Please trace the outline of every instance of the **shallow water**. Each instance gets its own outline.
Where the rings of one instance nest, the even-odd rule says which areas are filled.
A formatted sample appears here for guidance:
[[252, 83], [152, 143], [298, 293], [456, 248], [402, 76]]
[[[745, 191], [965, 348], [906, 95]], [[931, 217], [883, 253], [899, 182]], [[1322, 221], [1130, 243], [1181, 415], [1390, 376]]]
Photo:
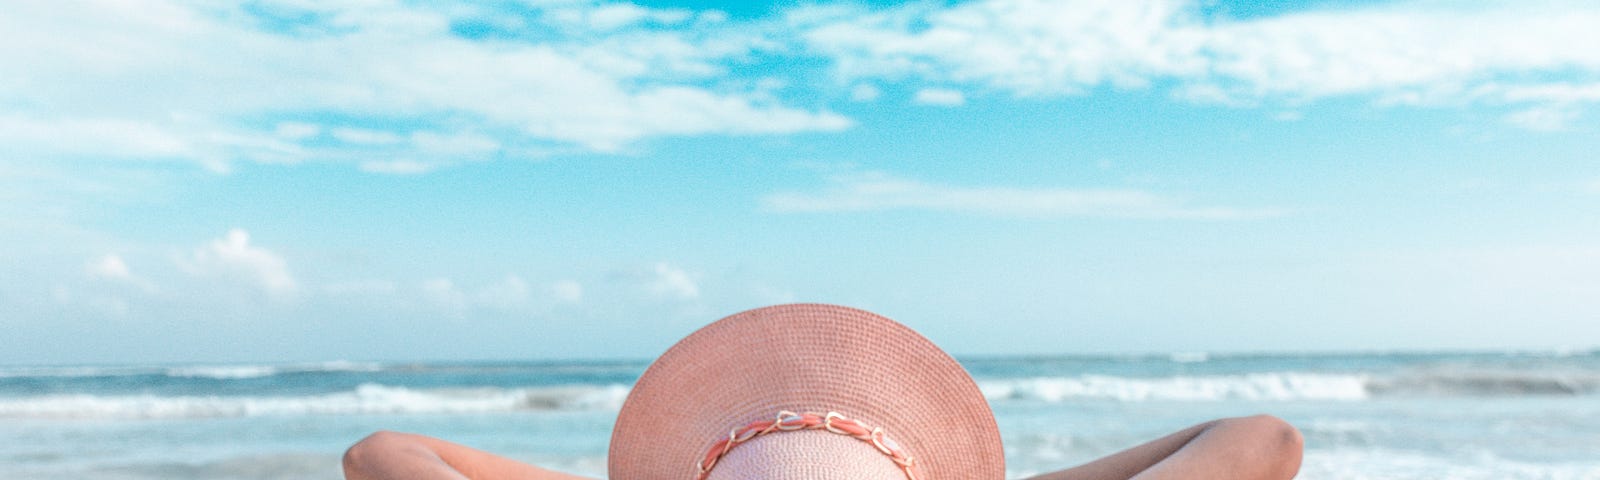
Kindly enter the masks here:
[[[963, 359], [994, 408], [1004, 438], [1011, 478], [1069, 466], [1210, 418], [1265, 412], [1285, 418], [1302, 430], [1308, 445], [1301, 479], [1449, 478], [1474, 479], [1600, 479], [1600, 358], [1594, 351], [1556, 354], [1166, 355], [1159, 356]], [[323, 364], [24, 367], [0, 368], [0, 447], [0, 478], [213, 479], [340, 478], [338, 456], [346, 446], [373, 430], [390, 429], [434, 435], [563, 470], [602, 476], [611, 421], [644, 362], [405, 364], [332, 362]]]

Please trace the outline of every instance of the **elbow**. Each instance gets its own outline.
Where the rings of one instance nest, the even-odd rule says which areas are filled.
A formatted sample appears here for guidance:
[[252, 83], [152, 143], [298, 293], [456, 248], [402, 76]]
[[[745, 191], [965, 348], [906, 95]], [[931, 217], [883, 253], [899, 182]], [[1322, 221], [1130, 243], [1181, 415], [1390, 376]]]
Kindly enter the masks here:
[[1263, 414], [1232, 419], [1239, 427], [1249, 431], [1259, 458], [1270, 473], [1267, 477], [1281, 479], [1291, 479], [1297, 474], [1301, 465], [1304, 446], [1304, 440], [1300, 431], [1286, 421], [1274, 416]]
[[373, 433], [354, 444], [345, 451], [342, 458], [342, 466], [347, 479], [354, 480], [370, 478], [368, 474], [375, 462], [387, 453], [402, 449], [407, 442], [406, 434], [386, 430]]

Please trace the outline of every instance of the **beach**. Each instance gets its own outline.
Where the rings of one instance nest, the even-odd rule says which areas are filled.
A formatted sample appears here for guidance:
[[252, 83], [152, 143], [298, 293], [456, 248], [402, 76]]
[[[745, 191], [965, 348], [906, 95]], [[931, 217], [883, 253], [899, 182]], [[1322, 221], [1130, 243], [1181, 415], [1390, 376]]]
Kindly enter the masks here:
[[[1115, 356], [960, 358], [992, 405], [1005, 442], [1009, 479], [1066, 467], [1210, 418], [1266, 413], [1291, 421], [1305, 436], [1306, 452], [1300, 479], [1600, 479], [1600, 401], [1600, 353], [1589, 351], [1548, 352], [1207, 355], [1203, 353]], [[429, 434], [565, 471], [603, 477], [611, 421], [647, 361], [409, 363], [340, 361], [320, 363], [236, 365], [119, 365], [0, 367], [0, 468], [0, 478], [191, 479], [340, 479], [339, 457], [345, 447], [373, 431], [384, 429]]]

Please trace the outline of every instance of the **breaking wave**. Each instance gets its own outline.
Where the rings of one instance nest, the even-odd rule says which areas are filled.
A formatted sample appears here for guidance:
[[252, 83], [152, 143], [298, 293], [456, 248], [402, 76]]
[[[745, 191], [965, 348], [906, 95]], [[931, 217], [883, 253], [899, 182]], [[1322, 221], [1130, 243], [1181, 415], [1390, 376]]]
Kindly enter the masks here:
[[1075, 377], [1044, 377], [979, 381], [979, 388], [989, 400], [1028, 400], [1048, 402], [1060, 402], [1079, 399], [1110, 400], [1129, 402], [1162, 400], [1173, 401], [1270, 400], [1361, 400], [1369, 397], [1366, 377], [1357, 375], [1300, 374], [1294, 373], [1262, 373], [1233, 376], [1186, 376], [1147, 378], [1137, 378], [1090, 375]]
[[617, 409], [626, 397], [629, 388], [622, 385], [584, 385], [530, 388], [509, 388], [416, 389], [372, 384], [365, 384], [349, 391], [303, 396], [254, 396], [54, 395], [0, 399], [0, 418], [101, 419], [151, 419], [353, 414], [458, 413]]
[[1565, 372], [1542, 372], [1522, 370], [1486, 371], [1466, 369], [1446, 369], [1384, 375], [1355, 373], [1347, 374], [1277, 372], [1233, 375], [1178, 376], [1141, 378], [1094, 375], [978, 380], [979, 387], [990, 401], [1022, 400], [1052, 403], [1076, 400], [1109, 400], [1127, 402], [1154, 401], [1219, 401], [1232, 400], [1265, 401], [1322, 400], [1356, 401], [1385, 396], [1457, 397], [1558, 395], [1563, 396], [1591, 395], [1600, 393], [1600, 372], [1585, 371]]
[[[1489, 370], [1455, 367], [1408, 370], [1385, 373], [1269, 372], [1225, 375], [1117, 376], [1094, 374], [1006, 378], [980, 377], [976, 382], [988, 401], [1062, 403], [1081, 401], [1143, 402], [1150, 401], [1202, 402], [1235, 401], [1362, 401], [1377, 397], [1455, 397], [1578, 396], [1600, 394], [1600, 371], [1586, 368], [1562, 372], [1524, 369]], [[346, 390], [301, 395], [275, 394], [270, 388], [243, 395], [217, 395], [130, 393], [58, 393], [39, 395], [0, 396], [0, 418], [95, 419], [150, 419], [367, 414], [488, 413], [492, 412], [617, 410], [629, 392], [627, 384], [597, 382], [547, 386], [405, 387], [368, 382]], [[158, 375], [228, 380], [261, 378], [312, 366], [244, 367], [187, 367], [162, 370]], [[320, 365], [313, 368], [377, 369], [370, 364]], [[104, 371], [84, 371], [71, 374], [104, 375]]]
[[163, 376], [179, 378], [203, 378], [230, 380], [268, 377], [284, 373], [337, 372], [373, 372], [383, 370], [383, 365], [375, 363], [340, 361], [315, 363], [279, 365], [196, 365], [174, 366], [76, 366], [50, 367], [11, 367], [0, 369], [0, 378], [79, 378], [145, 376]]

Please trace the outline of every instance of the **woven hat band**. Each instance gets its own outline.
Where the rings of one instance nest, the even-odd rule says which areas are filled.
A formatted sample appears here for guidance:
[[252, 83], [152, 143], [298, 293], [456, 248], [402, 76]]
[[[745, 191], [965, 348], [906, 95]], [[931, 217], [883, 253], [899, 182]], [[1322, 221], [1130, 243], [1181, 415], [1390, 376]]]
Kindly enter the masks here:
[[[906, 480], [906, 475], [903, 470], [886, 456], [864, 442], [822, 430], [798, 430], [759, 436], [735, 448], [719, 461], [709, 473], [705, 480]], [[688, 476], [680, 476], [676, 479], [685, 480]]]
[[694, 480], [706, 480], [718, 462], [738, 446], [769, 434], [788, 432], [820, 431], [854, 439], [866, 443], [885, 456], [902, 472], [907, 480], [921, 480], [915, 459], [882, 428], [870, 427], [836, 412], [818, 413], [797, 413], [789, 411], [779, 411], [774, 419], [753, 421], [741, 427], [731, 429], [726, 437], [713, 442], [703, 457], [696, 463]]

